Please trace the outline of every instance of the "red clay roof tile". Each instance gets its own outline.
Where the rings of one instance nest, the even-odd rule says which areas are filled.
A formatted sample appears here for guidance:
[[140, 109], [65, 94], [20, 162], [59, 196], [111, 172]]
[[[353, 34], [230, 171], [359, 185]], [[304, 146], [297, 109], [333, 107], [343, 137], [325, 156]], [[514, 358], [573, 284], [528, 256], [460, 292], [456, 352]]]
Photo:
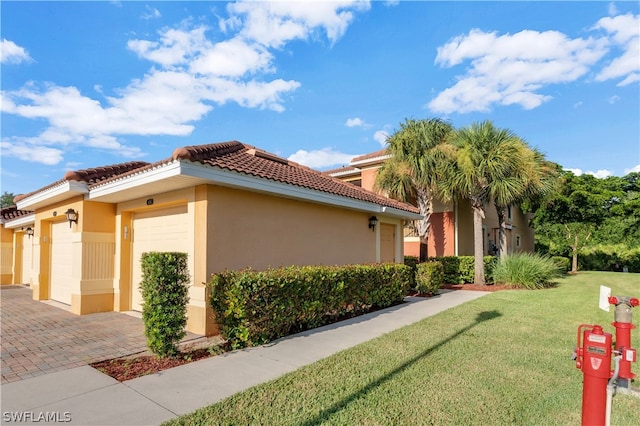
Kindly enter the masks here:
[[34, 213], [33, 211], [23, 210], [18, 210], [16, 206], [11, 206], [0, 209], [0, 216], [6, 221], [10, 221], [19, 218], [23, 216], [29, 215]]

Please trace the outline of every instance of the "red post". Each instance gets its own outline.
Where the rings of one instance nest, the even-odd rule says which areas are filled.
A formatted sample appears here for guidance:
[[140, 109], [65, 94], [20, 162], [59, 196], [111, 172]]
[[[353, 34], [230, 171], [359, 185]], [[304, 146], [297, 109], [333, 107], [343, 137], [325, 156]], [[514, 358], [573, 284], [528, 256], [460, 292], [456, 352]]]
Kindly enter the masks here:
[[[576, 366], [582, 370], [583, 374], [582, 426], [590, 425], [604, 425], [606, 420], [607, 385], [611, 372], [611, 356], [612, 334], [603, 332], [602, 326], [581, 324], [578, 330], [578, 345]], [[583, 334], [582, 347], [580, 343], [580, 329], [584, 329]]]
[[609, 303], [616, 306], [614, 317], [614, 321], [612, 324], [616, 330], [616, 334], [615, 347], [616, 351], [622, 355], [620, 362], [619, 374], [619, 378], [623, 380], [630, 381], [636, 376], [631, 370], [631, 362], [635, 362], [635, 350], [631, 346], [631, 330], [635, 328], [632, 322], [632, 314], [631, 309], [640, 304], [640, 302], [637, 298], [633, 298], [621, 296], [613, 296], [609, 298]]

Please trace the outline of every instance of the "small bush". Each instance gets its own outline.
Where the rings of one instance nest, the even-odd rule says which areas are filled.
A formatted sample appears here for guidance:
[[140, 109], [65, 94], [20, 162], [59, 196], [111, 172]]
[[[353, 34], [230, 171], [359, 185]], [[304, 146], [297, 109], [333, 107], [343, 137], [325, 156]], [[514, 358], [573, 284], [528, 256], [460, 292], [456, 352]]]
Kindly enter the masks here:
[[551, 256], [551, 261], [557, 266], [560, 271], [564, 273], [568, 272], [571, 268], [571, 260], [568, 258], [561, 256]]
[[148, 346], [152, 352], [161, 357], [176, 356], [179, 352], [177, 344], [186, 334], [185, 328], [186, 322], [186, 308], [188, 301], [188, 290], [189, 276], [187, 266], [187, 254], [174, 252], [165, 253], [159, 252], [143, 253], [141, 258], [142, 274], [141, 291], [144, 302], [142, 314]]
[[523, 253], [516, 253], [508, 256], [504, 260], [499, 259], [494, 270], [493, 275], [495, 283], [508, 285], [517, 288], [536, 289], [554, 286], [553, 279], [557, 278], [561, 275], [558, 267], [551, 259], [537, 254]]
[[[442, 257], [435, 257], [428, 259], [431, 261], [437, 261], [441, 263], [444, 271], [444, 284], [465, 284], [474, 282], [474, 274], [475, 258], [472, 256], [444, 256]], [[495, 256], [485, 256], [484, 258], [485, 278], [487, 282], [492, 282], [493, 268], [495, 264]]]
[[444, 282], [444, 270], [442, 264], [437, 261], [431, 261], [419, 264], [418, 264], [415, 278], [416, 284], [416, 290], [421, 294], [438, 294], [439, 290]]

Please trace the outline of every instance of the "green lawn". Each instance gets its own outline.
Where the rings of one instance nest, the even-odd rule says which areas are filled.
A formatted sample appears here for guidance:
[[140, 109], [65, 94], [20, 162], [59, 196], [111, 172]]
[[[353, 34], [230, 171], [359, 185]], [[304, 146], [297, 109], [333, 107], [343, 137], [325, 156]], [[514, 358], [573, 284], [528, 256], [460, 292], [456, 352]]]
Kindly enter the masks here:
[[[513, 290], [496, 292], [302, 368], [294, 372], [167, 423], [184, 425], [221, 424], [309, 425], [322, 424], [347, 425], [414, 425], [418, 424], [495, 425], [511, 424], [538, 425], [580, 424], [581, 414], [582, 375], [570, 358], [575, 345], [577, 326], [582, 323], [600, 324], [613, 335], [613, 310], [607, 313], [598, 309], [599, 285], [611, 286], [613, 295], [640, 296], [640, 274], [585, 272], [563, 279], [557, 288], [542, 290]], [[640, 399], [618, 393], [614, 398], [611, 425], [637, 425], [640, 418]], [[640, 349], [640, 327], [633, 331], [633, 347]], [[640, 308], [635, 308], [634, 325], [640, 322]], [[640, 376], [640, 366], [636, 362], [631, 368]]]

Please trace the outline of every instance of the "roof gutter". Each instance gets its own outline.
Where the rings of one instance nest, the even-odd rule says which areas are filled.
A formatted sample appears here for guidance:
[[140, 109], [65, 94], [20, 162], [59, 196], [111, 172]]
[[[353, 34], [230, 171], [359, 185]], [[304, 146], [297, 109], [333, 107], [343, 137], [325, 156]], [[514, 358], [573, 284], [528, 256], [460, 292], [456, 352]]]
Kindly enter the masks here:
[[71, 181], [63, 181], [58, 185], [42, 190], [16, 202], [17, 209], [22, 210], [33, 210], [53, 203], [71, 198], [78, 195], [87, 194], [89, 191], [85, 182]]
[[35, 222], [35, 213], [31, 213], [33, 214], [24, 215], [12, 220], [6, 221], [3, 219], [0, 220], [6, 229], [13, 229], [29, 225], [33, 225]]

